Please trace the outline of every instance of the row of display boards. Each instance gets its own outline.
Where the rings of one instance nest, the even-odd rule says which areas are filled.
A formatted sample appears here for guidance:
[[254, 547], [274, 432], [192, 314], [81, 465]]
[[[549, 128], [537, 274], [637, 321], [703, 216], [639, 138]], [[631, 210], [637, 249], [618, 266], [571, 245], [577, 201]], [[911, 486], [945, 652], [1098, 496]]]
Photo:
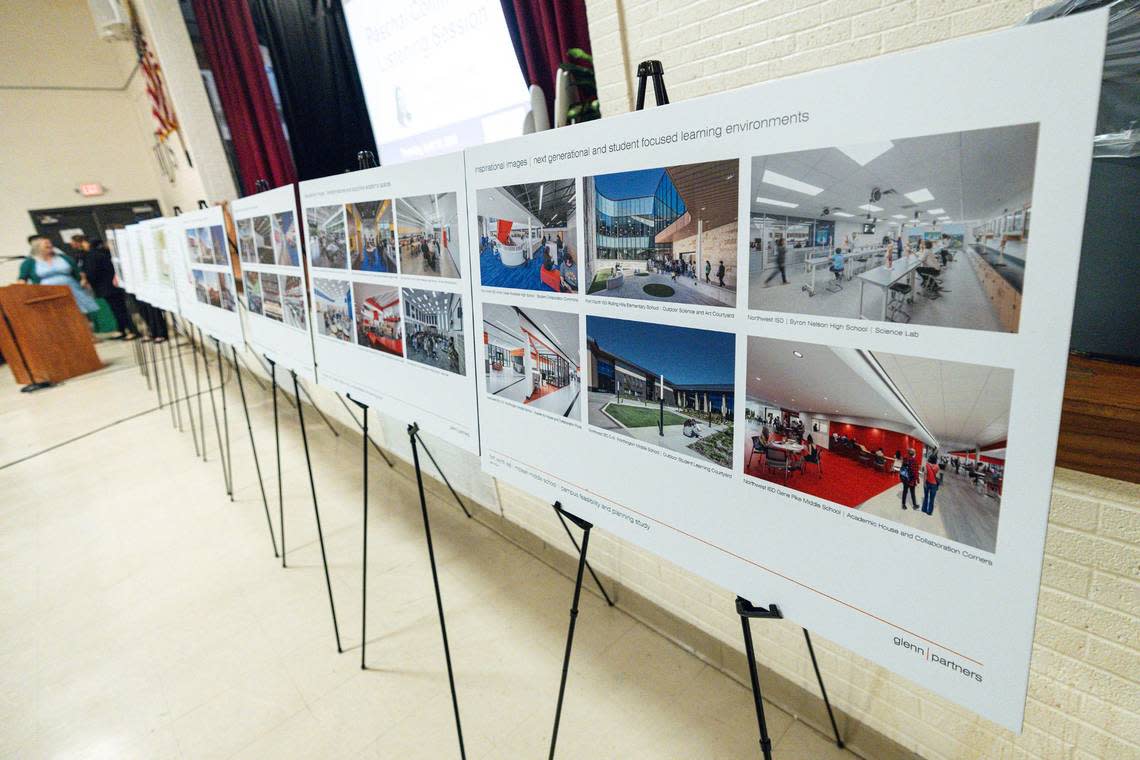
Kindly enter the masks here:
[[[752, 600], [778, 603], [786, 617], [1013, 730], [1021, 729], [1103, 51], [1106, 15], [1098, 13], [951, 43], [437, 157], [309, 181], [117, 231], [113, 253], [121, 282], [139, 298], [179, 315], [223, 343], [242, 347], [481, 457], [484, 470]], [[904, 322], [913, 304], [968, 313], [989, 304], [954, 301], [953, 278], [976, 277], [985, 240], [930, 234], [938, 264], [890, 239], [859, 274], [810, 299], [859, 299], [859, 319], [763, 308], [768, 287], [778, 294], [781, 260], [757, 278], [748, 239], [757, 219], [753, 199], [782, 203], [789, 216], [837, 212], [840, 189], [870, 201], [843, 207], [841, 218], [934, 218], [926, 232], [982, 221], [1033, 204], [1033, 238], [1022, 237], [1020, 320], [1013, 332]], [[908, 475], [922, 501], [931, 453], [942, 474], [930, 508], [906, 509]]]

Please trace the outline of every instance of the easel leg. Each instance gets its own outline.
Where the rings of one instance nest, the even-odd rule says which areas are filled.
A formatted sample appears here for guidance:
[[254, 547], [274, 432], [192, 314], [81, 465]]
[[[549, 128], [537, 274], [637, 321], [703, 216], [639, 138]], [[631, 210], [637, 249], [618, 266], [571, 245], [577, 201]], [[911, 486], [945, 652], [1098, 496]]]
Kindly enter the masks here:
[[[194, 417], [190, 394], [183, 359], [180, 350], [175, 352], [177, 357], [182, 383], [188, 418], [190, 423], [192, 435], [196, 456], [201, 456], [201, 453], [198, 442], [197, 428]], [[174, 325], [176, 329], [176, 335], [179, 321], [175, 320]], [[191, 348], [193, 345], [192, 340], [190, 340]]]
[[362, 609], [361, 622], [362, 628], [361, 651], [361, 669], [366, 670], [366, 647], [367, 641], [366, 626], [367, 618], [366, 614], [367, 604], [367, 580], [368, 518], [368, 448], [367, 444], [368, 436], [368, 407], [361, 404], [363, 421], [362, 456], [362, 484], [363, 488], [362, 507], [363, 526], [362, 531]]
[[[558, 697], [549, 753], [549, 760], [555, 757], [556, 745], [572, 647], [577, 617], [584, 572], [586, 564], [589, 536], [593, 525], [579, 518], [572, 517], [576, 524], [583, 529], [583, 534], [572, 602]], [[556, 507], [561, 517], [561, 506]]]
[[224, 451], [225, 469], [227, 484], [227, 488], [230, 501], [234, 501], [233, 495], [234, 493], [232, 471], [232, 450], [228, 424], [228, 410], [226, 402], [225, 389], [226, 382], [223, 356], [219, 340], [215, 339], [216, 357], [218, 361], [219, 383], [223, 422], [225, 446]]
[[270, 532], [274, 555], [275, 557], [279, 556], [265, 491], [255, 442], [241, 373], [237, 360], [236, 347], [230, 346], [234, 359], [234, 365], [247, 426], [254, 463], [268, 527]]
[[[168, 372], [172, 382], [171, 398], [175, 413], [179, 432], [184, 432], [184, 424], [182, 418], [181, 407], [179, 403], [178, 382], [178, 377], [174, 370], [174, 361], [175, 345], [177, 333], [171, 329], [169, 314], [163, 310], [162, 317], [169, 338], [165, 343]], [[173, 332], [174, 338], [169, 337]]]
[[760, 737], [760, 746], [764, 760], [772, 760], [772, 744], [767, 727], [761, 690], [755, 656], [753, 640], [749, 621], [751, 617], [770, 618], [782, 618], [777, 606], [772, 605], [768, 608], [758, 608], [742, 598], [737, 596], [736, 607], [741, 620], [746, 656], [748, 664], [754, 702]]
[[844, 743], [841, 738], [829, 699], [822, 678], [814, 651], [810, 635], [807, 629], [803, 628], [803, 632], [812, 664], [820, 687], [822, 697], [825, 704], [836, 742], [837, 747], [841, 749], [844, 748]]
[[[365, 436], [366, 440], [370, 443], [377, 452], [385, 461], [389, 467], [394, 467], [394, 463], [379, 446], [369, 436]], [[355, 414], [345, 401], [338, 391], [336, 396], [349, 413], [357, 427], [361, 427], [361, 423], [357, 419]]]
[[466, 757], [460, 720], [460, 716], [451, 661], [443, 607], [426, 504], [426, 500], [418, 454], [417, 440], [418, 426], [414, 423], [408, 427], [409, 437], [411, 445], [423, 520], [439, 618], [444, 651], [452, 699], [461, 759]]
[[203, 361], [207, 382], [208, 390], [216, 434], [219, 452], [219, 458], [223, 473], [223, 484], [228, 495], [229, 491], [229, 482], [228, 473], [226, 469], [225, 454], [225, 450], [222, 441], [221, 427], [218, 420], [217, 409], [214, 397], [214, 392], [210, 370], [209, 358], [205, 348], [204, 338], [203, 341], [202, 349], [203, 357]]
[[[297, 409], [308, 471], [318, 534], [319, 542], [333, 622], [338, 654], [343, 652], [340, 639], [333, 594], [329, 572], [319, 513], [317, 497], [313, 475], [306, 431], [303, 416], [302, 405], [298, 400]], [[296, 373], [291, 371], [294, 386], [295, 396], [299, 399], [298, 383]]]
[[[174, 389], [173, 362], [170, 356], [169, 338], [160, 344], [156, 344], [156, 349], [161, 359], [165, 364], [164, 369], [172, 426], [180, 429], [180, 415], [177, 402], [177, 395]], [[156, 309], [155, 319], [164, 319], [164, 313]]]
[[[581, 550], [577, 541], [570, 530], [562, 514], [560, 502], [555, 502], [553, 508], [565, 531], [572, 543], [576, 551], [582, 554]], [[587, 560], [586, 568], [594, 580], [604, 598], [609, 606], [613, 607], [615, 604], [606, 591], [600, 580], [590, 565]]]
[[[308, 399], [313, 408], [321, 418], [322, 420], [334, 435], [334, 437], [339, 437], [339, 432], [323, 412], [317, 405], [315, 401], [302, 383], [300, 389]], [[300, 399], [298, 399], [298, 403], [300, 403]]]
[[203, 461], [208, 461], [206, 434], [206, 427], [204, 417], [202, 396], [200, 380], [198, 360], [199, 352], [199, 344], [194, 338], [193, 332], [194, 328], [192, 324], [189, 329], [194, 364], [194, 368], [196, 384], [196, 391], [202, 448], [201, 450]]
[[160, 376], [155, 345], [152, 340], [146, 344], [150, 356], [149, 357], [153, 370], [154, 386], [157, 396], [160, 409], [164, 406], [162, 390], [162, 380]]
[[271, 378], [274, 427], [277, 486], [277, 491], [279, 506], [279, 518], [281, 545], [281, 552], [282, 568], [287, 567], [286, 560], [286, 548], [285, 525], [283, 509], [283, 495], [279, 429], [277, 384], [275, 372], [276, 368], [275, 362], [269, 361]]
[[429, 449], [418, 434], [418, 427], [417, 425], [415, 435], [431, 462], [443, 480], [447, 487], [467, 518], [472, 518], [471, 514], [466, 507], [464, 503], [450, 483], [446, 476], [432, 455]]

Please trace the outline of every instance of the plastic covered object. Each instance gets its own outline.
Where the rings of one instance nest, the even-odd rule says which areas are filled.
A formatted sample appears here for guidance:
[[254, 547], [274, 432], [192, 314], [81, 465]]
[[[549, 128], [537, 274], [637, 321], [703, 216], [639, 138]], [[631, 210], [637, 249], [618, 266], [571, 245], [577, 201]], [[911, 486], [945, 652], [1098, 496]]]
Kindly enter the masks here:
[[1094, 143], [1094, 158], [1130, 158], [1140, 156], [1140, 0], [1063, 0], [1029, 14], [1023, 23], [1035, 23], [1104, 7], [1109, 9], [1106, 49], [1101, 92]]

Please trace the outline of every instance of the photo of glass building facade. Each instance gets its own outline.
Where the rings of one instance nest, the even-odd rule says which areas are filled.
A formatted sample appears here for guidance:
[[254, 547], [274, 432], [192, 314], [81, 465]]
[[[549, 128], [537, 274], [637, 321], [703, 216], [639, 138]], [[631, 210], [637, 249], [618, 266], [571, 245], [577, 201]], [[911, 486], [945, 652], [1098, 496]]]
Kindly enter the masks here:
[[665, 169], [656, 169], [602, 175], [592, 178], [594, 188], [596, 236], [598, 258], [606, 259], [647, 261], [668, 255], [670, 245], [655, 242], [655, 237], [686, 212], [686, 206]]

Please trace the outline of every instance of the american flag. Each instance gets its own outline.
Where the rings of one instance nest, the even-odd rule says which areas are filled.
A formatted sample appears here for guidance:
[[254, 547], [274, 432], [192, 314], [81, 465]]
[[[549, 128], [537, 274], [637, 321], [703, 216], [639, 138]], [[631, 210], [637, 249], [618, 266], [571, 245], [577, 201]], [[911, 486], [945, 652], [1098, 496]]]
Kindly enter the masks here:
[[171, 102], [166, 91], [161, 67], [157, 58], [149, 47], [144, 36], [133, 5], [128, 2], [130, 12], [134, 43], [139, 64], [146, 79], [146, 91], [151, 104], [151, 111], [158, 125], [155, 132], [159, 142], [163, 141], [171, 134], [178, 131], [179, 125]]

